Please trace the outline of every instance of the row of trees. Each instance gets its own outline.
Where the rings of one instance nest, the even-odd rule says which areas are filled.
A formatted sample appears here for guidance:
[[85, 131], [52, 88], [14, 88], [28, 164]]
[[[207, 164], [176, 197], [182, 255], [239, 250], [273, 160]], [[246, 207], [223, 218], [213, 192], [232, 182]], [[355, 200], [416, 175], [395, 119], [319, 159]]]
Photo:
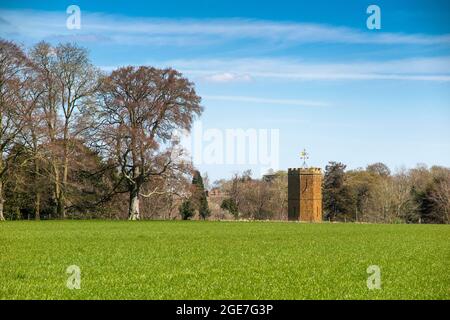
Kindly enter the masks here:
[[177, 205], [176, 199], [186, 197], [189, 189], [192, 166], [183, 156], [183, 151], [173, 134], [177, 130], [190, 130], [194, 118], [201, 115], [200, 97], [195, 92], [194, 84], [173, 69], [158, 69], [150, 67], [121, 67], [109, 74], [103, 74], [90, 61], [86, 50], [74, 44], [61, 44], [54, 46], [42, 41], [26, 52], [15, 43], [0, 39], [0, 219], [29, 216], [39, 219], [43, 214], [49, 217], [64, 218], [69, 214], [104, 215], [120, 215], [124, 203], [128, 204], [128, 217], [134, 220], [140, 218], [140, 199], [151, 199], [146, 204], [159, 209], [170, 216]]
[[215, 187], [220, 191], [223, 196], [216, 199], [212, 198], [209, 200], [213, 205], [214, 199], [218, 202], [220, 209], [230, 213], [234, 218], [255, 219], [272, 219], [283, 220], [287, 219], [287, 172], [283, 171], [279, 171], [266, 176], [262, 179], [253, 179], [251, 171], [246, 171], [241, 174], [235, 174], [232, 179], [228, 180], [217, 181]]
[[323, 199], [325, 218], [331, 220], [377, 222], [394, 223], [398, 222], [415, 223], [450, 223], [450, 168], [435, 166], [430, 168], [420, 165], [410, 170], [402, 169], [393, 174], [386, 165], [379, 163], [368, 166], [364, 169], [345, 171], [346, 167], [343, 163], [330, 162], [325, 171], [323, 190]]
[[[385, 164], [377, 163], [368, 166], [364, 169], [352, 170], [347, 170], [344, 164], [336, 162], [330, 162], [325, 169], [323, 185], [323, 202], [324, 220], [333, 221], [347, 221], [389, 223], [450, 223], [450, 168], [434, 166], [430, 168], [420, 165], [410, 170], [402, 169], [393, 174]], [[215, 186], [223, 197], [211, 198], [211, 204], [215, 210], [214, 214], [220, 215], [222, 210], [238, 218], [287, 220], [287, 174], [284, 170], [266, 176], [262, 179], [253, 179], [250, 172], [246, 172], [241, 175], [236, 175], [230, 180], [219, 181]]]

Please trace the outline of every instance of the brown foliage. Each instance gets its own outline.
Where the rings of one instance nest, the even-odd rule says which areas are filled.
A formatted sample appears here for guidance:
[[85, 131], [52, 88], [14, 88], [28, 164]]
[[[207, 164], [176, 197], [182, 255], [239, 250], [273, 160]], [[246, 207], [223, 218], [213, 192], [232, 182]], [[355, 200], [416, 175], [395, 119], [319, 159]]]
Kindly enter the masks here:
[[114, 160], [119, 168], [130, 195], [129, 206], [129, 219], [139, 219], [139, 197], [142, 196], [141, 187], [156, 177], [165, 175], [171, 171], [178, 171], [185, 172], [187, 163], [183, 161], [176, 141], [172, 139], [175, 130], [190, 130], [194, 116], [201, 114], [200, 97], [196, 95], [194, 85], [185, 78], [178, 72], [172, 69], [159, 69], [141, 66], [142, 67], [127, 67], [119, 68], [103, 79], [100, 89], [101, 103], [102, 139], [103, 147], [108, 157]]

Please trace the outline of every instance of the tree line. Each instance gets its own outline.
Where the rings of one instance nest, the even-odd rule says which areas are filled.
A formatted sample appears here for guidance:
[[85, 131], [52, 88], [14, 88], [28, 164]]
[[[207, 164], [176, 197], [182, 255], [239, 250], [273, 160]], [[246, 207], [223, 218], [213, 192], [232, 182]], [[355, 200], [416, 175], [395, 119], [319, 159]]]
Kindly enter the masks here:
[[[384, 163], [375, 163], [356, 170], [346, 170], [346, 165], [339, 162], [329, 162], [325, 169], [322, 188], [323, 204], [323, 220], [328, 221], [383, 223], [450, 223], [450, 168], [435, 166], [429, 168], [423, 164], [408, 170], [403, 168], [393, 173]], [[221, 197], [212, 198], [210, 202], [214, 213], [220, 216], [221, 210], [237, 219], [266, 219], [287, 220], [287, 194], [288, 184], [286, 171], [278, 171], [267, 175], [260, 179], [253, 179], [250, 172], [235, 175], [232, 179], [219, 181], [213, 186], [220, 191]]]
[[196, 94], [194, 84], [172, 68], [160, 69], [144, 66], [120, 67], [108, 74], [102, 72], [92, 64], [86, 49], [70, 43], [54, 45], [42, 41], [26, 51], [13, 42], [0, 39], [0, 219], [41, 218], [90, 217], [124, 217], [124, 211], [130, 220], [141, 219], [142, 206], [149, 206], [166, 214], [165, 218], [171, 218], [178, 200], [187, 197], [191, 188], [190, 179], [193, 169], [173, 133], [177, 130], [190, 130], [193, 120], [202, 114], [201, 98]]
[[408, 223], [450, 223], [450, 168], [435, 166], [429, 168], [424, 165], [419, 165], [415, 168], [407, 170], [403, 168], [392, 174], [389, 168], [384, 163], [377, 163], [370, 165], [365, 169], [351, 170], [346, 171], [346, 165], [336, 162], [330, 162], [325, 170], [323, 190], [323, 201], [326, 220], [395, 223], [401, 222]]

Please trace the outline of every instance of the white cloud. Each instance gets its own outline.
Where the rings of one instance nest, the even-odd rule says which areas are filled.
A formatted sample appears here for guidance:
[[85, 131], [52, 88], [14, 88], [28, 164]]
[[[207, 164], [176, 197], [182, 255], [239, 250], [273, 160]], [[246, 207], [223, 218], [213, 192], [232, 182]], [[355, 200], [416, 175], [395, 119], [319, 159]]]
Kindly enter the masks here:
[[[56, 41], [75, 41], [134, 45], [139, 44], [155, 46], [201, 46], [201, 50], [213, 44], [222, 44], [228, 41], [239, 41], [239, 49], [243, 39], [247, 40], [258, 39], [268, 48], [275, 42], [283, 45], [309, 43], [382, 44], [450, 45], [450, 34], [434, 35], [377, 32], [364, 32], [349, 28], [317, 24], [276, 22], [241, 19], [194, 20], [190, 19], [173, 20], [167, 19], [132, 18], [81, 11], [81, 31], [66, 30], [66, 15], [65, 10], [57, 12], [22, 10], [0, 10], [0, 36], [22, 40], [33, 40], [52, 39]], [[251, 82], [261, 79], [286, 80], [396, 80], [421, 81], [450, 81], [450, 57], [442, 57], [398, 59], [389, 61], [354, 61], [331, 62], [312, 60], [291, 59], [280, 57], [268, 59], [262, 58], [204, 59], [154, 61], [150, 64], [158, 66], [173, 66], [198, 81], [216, 83]], [[105, 66], [106, 71], [112, 69]]]
[[[81, 29], [77, 34], [97, 35], [101, 40], [123, 44], [183, 45], [200, 45], [244, 39], [251, 39], [283, 44], [324, 43], [369, 44], [387, 44], [391, 45], [408, 44], [425, 45], [450, 44], [450, 34], [435, 35], [395, 33], [362, 31], [346, 27], [307, 23], [294, 23], [241, 19], [167, 19], [133, 18], [86, 12], [82, 10]], [[57, 36], [71, 35], [74, 31], [65, 29], [66, 11], [57, 12], [24, 10], [0, 10], [0, 16], [3, 23], [1, 34], [17, 34], [35, 39], [51, 38]]]
[[281, 105], [292, 106], [315, 107], [319, 107], [330, 106], [330, 104], [325, 102], [307, 100], [293, 99], [277, 99], [260, 97], [240, 96], [234, 96], [212, 95], [204, 95], [201, 97], [207, 100], [227, 101], [232, 102], [240, 102], [262, 104]]
[[397, 80], [420, 81], [450, 81], [450, 57], [437, 57], [433, 58], [414, 58], [385, 61], [330, 62], [319, 62], [281, 58], [263, 59], [259, 58], [231, 59], [208, 59], [174, 60], [155, 64], [161, 66], [172, 66], [191, 76], [196, 77], [199, 81], [220, 82], [242, 81], [242, 79], [251, 79], [255, 81], [259, 79], [288, 80]]
[[239, 74], [227, 72], [222, 72], [224, 73], [218, 73], [205, 76], [204, 78], [206, 81], [223, 83], [230, 82], [247, 82], [252, 80], [251, 76], [247, 74]]
[[[163, 68], [172, 67], [198, 82], [218, 83], [249, 82], [255, 82], [261, 80], [286, 81], [314, 81], [319, 80], [323, 81], [380, 80], [419, 81], [450, 82], [450, 56], [430, 58], [413, 58], [382, 61], [368, 61], [322, 62], [299, 60], [284, 58], [273, 58], [269, 59], [257, 58], [213, 59], [170, 60], [166, 61], [149, 61], [145, 64]], [[102, 70], [109, 72], [119, 66], [101, 66]]]

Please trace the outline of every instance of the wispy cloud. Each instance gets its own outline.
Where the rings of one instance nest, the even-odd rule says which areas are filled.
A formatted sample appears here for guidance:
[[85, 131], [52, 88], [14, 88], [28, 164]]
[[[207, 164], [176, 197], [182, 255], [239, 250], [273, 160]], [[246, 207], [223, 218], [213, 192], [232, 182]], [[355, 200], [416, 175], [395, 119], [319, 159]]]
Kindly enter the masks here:
[[325, 102], [317, 101], [306, 100], [296, 99], [278, 99], [258, 97], [244, 96], [236, 96], [214, 95], [205, 95], [201, 97], [206, 100], [210, 100], [230, 102], [237, 102], [252, 103], [261, 104], [280, 105], [291, 106], [314, 107], [321, 107], [330, 106], [330, 104]]
[[[225, 59], [183, 59], [163, 61], [149, 60], [145, 64], [162, 68], [171, 67], [176, 69], [199, 82], [216, 83], [254, 82], [260, 80], [287, 81], [311, 81], [322, 80], [326, 81], [381, 80], [450, 82], [450, 56], [430, 58], [414, 58], [380, 61], [348, 61], [340, 63], [332, 62], [321, 62], [301, 60], [286, 58], [247, 58]], [[110, 72], [120, 65], [100, 66], [105, 72]]]
[[227, 72], [220, 72], [222, 73], [217, 73], [205, 76], [204, 79], [211, 82], [217, 82], [221, 83], [228, 82], [247, 82], [252, 80], [251, 76], [247, 74], [239, 74]]
[[[324, 43], [365, 44], [393, 45], [410, 44], [423, 45], [450, 44], [450, 34], [435, 35], [394, 33], [377, 33], [357, 30], [347, 27], [308, 23], [296, 23], [265, 21], [244, 19], [204, 19], [200, 20], [186, 19], [173, 20], [169, 19], [133, 18], [107, 15], [82, 11], [82, 29], [76, 31], [78, 35], [91, 34], [87, 41], [93, 40], [94, 35], [98, 36], [100, 40], [124, 44], [185, 45], [206, 44], [210, 43], [248, 39], [267, 41], [286, 44]], [[57, 36], [72, 35], [75, 31], [64, 28], [67, 16], [64, 11], [58, 12], [23, 10], [0, 10], [0, 17], [4, 22], [1, 34], [19, 34], [35, 39], [52, 38]]]
[[206, 59], [178, 60], [156, 63], [163, 67], [172, 66], [191, 76], [195, 77], [201, 81], [215, 82], [221, 77], [214, 75], [233, 75], [227, 78], [229, 82], [245, 78], [255, 80], [262, 79], [285, 80], [390, 80], [425, 81], [450, 81], [450, 57], [437, 57], [433, 58], [414, 58], [385, 61], [361, 61], [336, 63], [320, 62], [279, 58], [263, 59], [259, 58], [249, 59]]
[[[209, 53], [210, 46], [236, 41], [235, 45], [230, 47], [235, 49], [248, 44], [252, 50], [247, 52], [247, 56], [257, 51], [252, 40], [260, 41], [266, 47], [270, 47], [274, 43], [288, 45], [311, 43], [330, 43], [382, 45], [400, 45], [404, 44], [425, 45], [450, 45], [450, 34], [435, 35], [374, 32], [366, 32], [345, 27], [305, 23], [293, 23], [240, 19], [204, 19], [200, 20], [186, 19], [177, 20], [165, 19], [135, 18], [107, 15], [82, 11], [81, 16], [81, 30], [66, 30], [66, 11], [56, 12], [24, 10], [0, 10], [0, 36], [24, 41], [31, 40], [77, 41], [91, 43], [106, 43], [116, 45], [128, 44], [133, 45], [164, 46], [184, 46], [188, 48], [198, 46], [201, 53]], [[450, 81], [450, 57], [412, 58], [387, 61], [356, 61], [328, 62], [323, 56], [321, 61], [311, 59], [307, 60], [280, 57], [266, 58], [240, 58], [236, 56], [225, 59], [212, 59], [203, 57], [188, 60], [152, 61], [154, 65], [175, 67], [185, 73], [194, 76], [197, 80], [212, 83], [227, 83], [256, 81], [259, 79], [290, 80], [373, 80]], [[214, 56], [219, 56], [223, 47], [219, 47]]]

